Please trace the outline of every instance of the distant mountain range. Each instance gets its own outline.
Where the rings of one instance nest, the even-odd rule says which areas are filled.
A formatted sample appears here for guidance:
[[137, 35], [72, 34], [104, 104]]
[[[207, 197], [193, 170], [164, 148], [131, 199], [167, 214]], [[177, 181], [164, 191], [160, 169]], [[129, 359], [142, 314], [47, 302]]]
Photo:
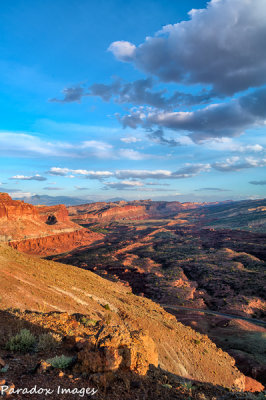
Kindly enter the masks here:
[[67, 206], [73, 205], [77, 205], [90, 203], [94, 202], [92, 200], [88, 200], [66, 196], [59, 196], [39, 195], [34, 195], [34, 196], [18, 198], [13, 198], [16, 200], [22, 200], [27, 203], [29, 203], [33, 205], [45, 205], [49, 206], [53, 205], [64, 204]]
[[[34, 195], [29, 197], [15, 198], [14, 196], [14, 200], [21, 200], [27, 203], [29, 203], [33, 205], [45, 205], [49, 206], [61, 204], [65, 204], [67, 206], [71, 206], [92, 203], [96, 201], [94, 200], [90, 200], [78, 198], [67, 196], [59, 196], [39, 195]], [[110, 202], [127, 201], [123, 198], [118, 197], [116, 198], [111, 198], [103, 201], [106, 202]]]

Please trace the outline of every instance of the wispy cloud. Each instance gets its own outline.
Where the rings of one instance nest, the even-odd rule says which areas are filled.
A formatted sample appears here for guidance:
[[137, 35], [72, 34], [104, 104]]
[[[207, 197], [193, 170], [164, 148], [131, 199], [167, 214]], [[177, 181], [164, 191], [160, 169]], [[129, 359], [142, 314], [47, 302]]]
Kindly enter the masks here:
[[193, 190], [195, 191], [201, 191], [199, 192], [203, 191], [202, 192], [208, 191], [223, 192], [230, 191], [229, 189], [225, 189], [212, 187], [209, 187], [205, 188], [201, 188]]
[[121, 141], [128, 144], [135, 143], [141, 141], [141, 139], [133, 136], [126, 136], [128, 137], [124, 137], [120, 138]]
[[73, 143], [64, 141], [53, 141], [33, 134], [29, 134], [14, 132], [1, 132], [0, 137], [0, 154], [4, 156], [23, 157], [49, 157], [82, 158], [94, 157], [100, 159], [122, 159], [139, 160], [156, 157], [150, 154], [143, 153], [132, 149], [117, 149], [107, 142], [96, 140], [88, 140], [77, 143]]
[[44, 190], [55, 191], [63, 190], [63, 188], [59, 187], [52, 186], [48, 186], [43, 188]]
[[37, 174], [33, 176], [16, 175], [8, 179], [13, 180], [18, 180], [16, 181], [23, 180], [28, 180], [43, 181], [47, 180], [47, 178], [42, 176], [38, 174]]
[[258, 181], [250, 181], [249, 183], [253, 185], [266, 185], [266, 180], [262, 180]]

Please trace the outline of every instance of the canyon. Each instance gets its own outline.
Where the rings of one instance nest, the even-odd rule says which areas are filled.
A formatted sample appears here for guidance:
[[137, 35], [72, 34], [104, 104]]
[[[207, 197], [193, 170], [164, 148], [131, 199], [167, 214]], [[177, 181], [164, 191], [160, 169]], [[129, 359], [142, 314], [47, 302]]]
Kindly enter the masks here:
[[[0, 286], [0, 319], [3, 335], [7, 322], [17, 333], [17, 319], [24, 326], [40, 333], [53, 326], [53, 331], [65, 337], [60, 351], [68, 352], [76, 359], [75, 374], [90, 373], [104, 391], [104, 385], [96, 379], [110, 379], [109, 391], [115, 378], [124, 398], [131, 398], [129, 392], [119, 381], [127, 375], [130, 382], [145, 376], [146, 381], [139, 381], [141, 386], [148, 382], [153, 388], [155, 376], [172, 387], [160, 386], [160, 398], [197, 398], [202, 391], [205, 397], [225, 394], [217, 387], [224, 386], [238, 391], [237, 397], [242, 399], [240, 391], [261, 392], [265, 383], [265, 358], [264, 353], [266, 332], [265, 293], [265, 236], [264, 226], [265, 200], [243, 202], [205, 203], [154, 202], [147, 200], [129, 202], [123, 201], [107, 203], [100, 202], [67, 207], [60, 205], [53, 206], [33, 205], [13, 200], [6, 194], [0, 193], [0, 270], [3, 277]], [[186, 380], [194, 382], [194, 392], [186, 388]], [[11, 371], [8, 378], [15, 382], [18, 377]], [[3, 351], [0, 357], [10, 357], [9, 352]], [[21, 363], [27, 365], [29, 359], [21, 357]], [[39, 363], [37, 354], [32, 356]], [[94, 321], [84, 325], [85, 321]]]

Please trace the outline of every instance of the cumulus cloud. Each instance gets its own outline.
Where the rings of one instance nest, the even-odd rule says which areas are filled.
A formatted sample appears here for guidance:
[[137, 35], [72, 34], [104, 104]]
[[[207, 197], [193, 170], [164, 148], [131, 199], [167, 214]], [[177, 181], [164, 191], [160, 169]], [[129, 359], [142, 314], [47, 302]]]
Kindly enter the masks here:
[[249, 183], [253, 185], [266, 185], [266, 180], [262, 180], [258, 181], [250, 181]]
[[[110, 178], [114, 177], [120, 180], [124, 180], [132, 182], [135, 182], [139, 180], [158, 179], [158, 180], [165, 179], [177, 179], [188, 178], [196, 175], [202, 172], [206, 172], [210, 170], [210, 164], [186, 164], [186, 165], [173, 172], [168, 170], [143, 170], [139, 169], [108, 171], [95, 171], [79, 169], [73, 169], [57, 167], [51, 167], [47, 173], [51, 175], [69, 177], [69, 174], [80, 175], [90, 179], [97, 179], [101, 180]], [[149, 185], [155, 185], [155, 182], [150, 182]]]
[[118, 41], [111, 44], [109, 49], [119, 61], [132, 62], [140, 69], [156, 76], [163, 81], [190, 84], [202, 84], [211, 85], [215, 92], [225, 95], [230, 95], [248, 88], [262, 85], [266, 83], [266, 58], [265, 47], [266, 27], [265, 23], [266, 17], [266, 6], [264, 0], [211, 0], [205, 9], [191, 10], [189, 14], [190, 19], [173, 25], [168, 25], [151, 37], [147, 37], [145, 42], [136, 47], [133, 43]]
[[33, 176], [16, 175], [8, 179], [13, 180], [27, 180], [44, 181], [48, 179], [38, 174], [37, 174]]
[[260, 159], [248, 158], [248, 157], [242, 160], [238, 157], [237, 156], [235, 157], [227, 158], [225, 161], [221, 162], [216, 162], [212, 164], [212, 167], [217, 170], [220, 171], [224, 172], [239, 171], [243, 169], [250, 168], [262, 167], [266, 166], [266, 159]]
[[193, 141], [197, 143], [209, 139], [227, 137], [235, 137], [243, 134], [246, 129], [265, 125], [266, 113], [266, 108], [262, 105], [266, 104], [266, 88], [262, 88], [225, 103], [212, 104], [206, 107], [192, 111], [182, 111], [174, 112], [154, 110], [148, 111], [144, 109], [133, 109], [131, 113], [124, 116], [120, 119], [124, 127], [136, 128], [140, 125], [147, 128], [148, 127], [157, 126], [171, 129], [177, 131], [185, 131]]
[[210, 170], [210, 164], [188, 164], [174, 172], [167, 170], [122, 170], [116, 171], [115, 176], [119, 179], [127, 179], [131, 178], [142, 179], [177, 179], [188, 178], [196, 175], [202, 172], [206, 172]]
[[171, 178], [172, 172], [168, 170], [120, 170], [116, 171], [115, 176], [119, 179], [126, 179], [130, 178], [143, 179], [151, 179], [149, 178], [156, 179], [167, 179]]
[[110, 51], [114, 54], [117, 59], [121, 61], [126, 62], [133, 60], [134, 54], [136, 49], [135, 45], [127, 41], [118, 41], [114, 42], [109, 46], [108, 51]]
[[69, 177], [69, 174], [82, 175], [86, 177], [86, 178], [95, 179], [99, 179], [108, 178], [114, 175], [114, 173], [109, 171], [97, 171], [81, 169], [73, 169], [56, 167], [52, 167], [48, 172], [50, 175], [61, 176], [65, 176]]

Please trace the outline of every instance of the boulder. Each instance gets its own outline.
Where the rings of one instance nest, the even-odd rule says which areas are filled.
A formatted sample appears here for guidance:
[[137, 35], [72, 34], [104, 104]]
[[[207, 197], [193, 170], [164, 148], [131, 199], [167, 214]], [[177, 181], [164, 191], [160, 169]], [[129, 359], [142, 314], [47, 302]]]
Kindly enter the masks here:
[[94, 373], [113, 372], [119, 370], [133, 371], [141, 375], [145, 375], [148, 369], [150, 364], [158, 366], [158, 353], [153, 341], [144, 330], [130, 331], [125, 327], [119, 326], [106, 326], [100, 330], [102, 331], [83, 344], [83, 348], [78, 355], [78, 363], [77, 367], [80, 372], [89, 373]]

